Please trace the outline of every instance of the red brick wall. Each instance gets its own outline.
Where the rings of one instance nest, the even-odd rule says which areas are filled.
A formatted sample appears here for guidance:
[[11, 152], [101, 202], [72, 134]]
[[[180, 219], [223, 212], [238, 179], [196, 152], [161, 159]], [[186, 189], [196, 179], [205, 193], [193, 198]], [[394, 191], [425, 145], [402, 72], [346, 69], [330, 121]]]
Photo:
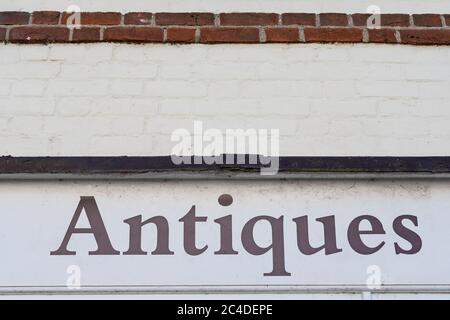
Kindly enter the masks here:
[[81, 28], [77, 29], [68, 28], [66, 23], [71, 13], [44, 11], [39, 12], [0, 12], [0, 41], [26, 43], [71, 42], [157, 42], [180, 43], [283, 43], [308, 42], [392, 43], [422, 45], [450, 45], [450, 14], [381, 14], [379, 29], [367, 28], [368, 14], [322, 13], [318, 14], [306, 13], [222, 13], [218, 14], [208, 13], [160, 13], [138, 12], [122, 14], [115, 12], [81, 12]]

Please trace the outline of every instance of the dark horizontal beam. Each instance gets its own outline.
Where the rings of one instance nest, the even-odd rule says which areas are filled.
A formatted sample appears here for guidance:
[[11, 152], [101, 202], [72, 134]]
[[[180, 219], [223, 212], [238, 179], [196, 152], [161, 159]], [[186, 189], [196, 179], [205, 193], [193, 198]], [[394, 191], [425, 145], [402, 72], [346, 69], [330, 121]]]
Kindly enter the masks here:
[[[236, 155], [234, 164], [216, 164], [210, 165], [203, 163], [198, 164], [191, 158], [191, 164], [174, 164], [170, 156], [129, 156], [93, 157], [20, 157], [5, 156], [0, 157], [0, 175], [23, 174], [59, 174], [92, 175], [125, 174], [178, 173], [224, 173], [229, 172], [240, 173], [259, 173], [262, 167], [268, 167], [259, 163], [255, 164], [249, 164], [249, 158], [247, 154], [245, 164], [236, 164], [237, 160]], [[427, 157], [365, 157], [361, 156], [351, 157], [333, 157], [323, 156], [318, 157], [296, 156], [279, 157], [279, 173], [347, 173], [351, 174], [360, 173], [428, 173], [435, 174], [450, 173], [450, 157], [445, 156]]]

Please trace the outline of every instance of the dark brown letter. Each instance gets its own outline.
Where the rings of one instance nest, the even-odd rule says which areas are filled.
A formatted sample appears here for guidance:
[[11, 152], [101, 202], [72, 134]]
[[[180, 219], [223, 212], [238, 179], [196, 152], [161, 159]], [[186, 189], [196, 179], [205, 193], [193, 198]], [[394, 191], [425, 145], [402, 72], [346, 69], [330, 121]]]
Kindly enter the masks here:
[[232, 217], [233, 216], [229, 215], [217, 219], [213, 221], [217, 223], [220, 225], [220, 241], [221, 243], [220, 250], [213, 252], [216, 254], [224, 255], [229, 254], [238, 254], [238, 252], [233, 249], [232, 244]]
[[411, 244], [411, 249], [407, 250], [400, 247], [396, 241], [394, 244], [396, 254], [414, 254], [420, 251], [422, 247], [422, 241], [419, 235], [402, 224], [402, 220], [410, 220], [417, 228], [418, 224], [417, 216], [407, 215], [403, 215], [396, 218], [393, 223], [393, 228], [396, 233], [401, 237], [406, 240]]
[[[89, 255], [117, 255], [121, 253], [113, 248], [109, 238], [94, 197], [89, 196], [87, 197], [80, 197], [80, 201], [59, 249], [50, 253], [52, 255], [75, 255], [76, 251], [68, 251], [67, 246], [73, 233], [90, 233], [94, 235], [98, 248], [96, 251], [89, 251]], [[75, 228], [78, 220], [84, 208], [91, 228]]]
[[208, 247], [207, 245], [200, 249], [197, 248], [195, 244], [196, 234], [195, 223], [198, 222], [207, 221], [207, 217], [195, 217], [195, 206], [193, 206], [186, 215], [178, 220], [184, 223], [184, 248], [186, 253], [190, 255], [198, 255], [204, 252]]
[[148, 252], [143, 251], [141, 245], [142, 240], [141, 235], [143, 226], [149, 223], [155, 224], [157, 231], [157, 242], [156, 249], [150, 253], [153, 255], [172, 255], [175, 253], [169, 250], [169, 227], [167, 219], [161, 216], [156, 216], [148, 219], [142, 222], [142, 217], [143, 216], [140, 215], [124, 220], [125, 223], [129, 224], [130, 231], [129, 240], [129, 250], [123, 253], [125, 255], [146, 255]]
[[[347, 234], [349, 243], [353, 250], [361, 254], [366, 255], [372, 254], [378, 251], [384, 246], [385, 242], [382, 242], [377, 246], [373, 248], [366, 246], [363, 242], [361, 238], [361, 234], [386, 234], [381, 223], [376, 217], [368, 215], [363, 215], [356, 218], [350, 223]], [[371, 226], [371, 230], [367, 230], [363, 231], [359, 229], [362, 220], [367, 220]]]
[[342, 251], [342, 249], [338, 249], [336, 240], [335, 217], [333, 216], [329, 216], [315, 219], [324, 225], [324, 245], [319, 247], [315, 248], [311, 246], [309, 240], [308, 222], [308, 218], [306, 215], [293, 219], [297, 226], [297, 244], [300, 251], [301, 252], [306, 255], [311, 255], [325, 248], [325, 255], [333, 254]]
[[[285, 270], [284, 246], [283, 215], [279, 219], [269, 216], [258, 216], [253, 218], [246, 223], [242, 231], [241, 238], [243, 246], [247, 252], [253, 255], [261, 255], [271, 250], [273, 251], [272, 264], [274, 269], [269, 273], [264, 273], [264, 276], [288, 276], [292, 275]], [[264, 248], [257, 245], [254, 239], [253, 233], [254, 227], [257, 222], [264, 220], [270, 222], [272, 233], [272, 244], [269, 246]]]

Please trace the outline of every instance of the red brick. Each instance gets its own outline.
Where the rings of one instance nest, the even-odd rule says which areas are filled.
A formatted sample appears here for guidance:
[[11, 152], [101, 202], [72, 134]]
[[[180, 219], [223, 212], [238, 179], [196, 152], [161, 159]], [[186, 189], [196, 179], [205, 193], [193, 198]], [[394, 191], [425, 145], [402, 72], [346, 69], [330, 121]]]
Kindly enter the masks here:
[[[120, 24], [121, 20], [121, 13], [113, 12], [81, 12], [81, 25], [116, 25]], [[67, 24], [67, 18], [75, 13], [65, 12], [63, 14], [61, 24]]]
[[399, 26], [406, 27], [410, 26], [409, 18], [409, 14], [381, 14], [381, 25], [384, 26]]
[[28, 24], [30, 14], [26, 12], [22, 12], [11, 11], [7, 12], [0, 12], [0, 25], [24, 25]]
[[9, 42], [35, 43], [43, 43], [60, 42], [64, 42], [68, 41], [69, 37], [69, 29], [65, 27], [43, 27], [27, 26], [22, 27], [16, 27], [11, 29], [9, 35]]
[[279, 15], [274, 13], [221, 13], [220, 16], [220, 24], [224, 26], [257, 26], [274, 25], [278, 24], [278, 19]]
[[200, 42], [205, 43], [259, 43], [259, 29], [257, 28], [246, 27], [240, 28], [225, 27], [225, 28], [218, 27], [210, 28], [206, 27], [201, 29]]
[[353, 25], [356, 26], [367, 26], [367, 21], [371, 14], [366, 14], [358, 13], [356, 14], [352, 14]]
[[0, 41], [5, 41], [6, 37], [6, 29], [4, 28], [0, 28]]
[[306, 42], [362, 42], [362, 29], [356, 28], [305, 28], [305, 38]]
[[285, 13], [283, 14], [282, 15], [282, 24], [285, 25], [296, 25], [315, 26], [316, 24], [316, 15], [311, 13]]
[[442, 23], [441, 18], [439, 14], [413, 14], [413, 18], [414, 24], [415, 26], [428, 27], [441, 27]]
[[265, 30], [266, 36], [266, 42], [273, 43], [284, 43], [299, 42], [299, 30], [296, 28], [268, 28]]
[[161, 28], [153, 27], [110, 27], [105, 30], [104, 35], [104, 41], [125, 42], [163, 42], [163, 31]]
[[444, 14], [444, 19], [447, 27], [450, 27], [450, 14], [446, 14], [445, 16]]
[[92, 27], [92, 28], [88, 27], [84, 27], [80, 29], [74, 29], [73, 32], [72, 41], [75, 42], [96, 42], [100, 41], [100, 28], [96, 27]]
[[125, 24], [130, 25], [147, 25], [151, 24], [152, 17], [152, 13], [139, 12], [135, 12], [133, 13], [129, 13], [125, 14], [124, 21]]
[[37, 11], [32, 13], [32, 24], [40, 24], [51, 25], [55, 25], [59, 23], [60, 12], [52, 11]]
[[450, 45], [450, 29], [442, 29], [438, 30], [434, 29], [430, 29], [426, 30], [422, 29], [411, 29], [409, 30], [400, 30], [401, 40], [402, 44], [425, 45]]
[[369, 36], [369, 42], [376, 43], [397, 43], [397, 40], [395, 36], [395, 30], [391, 29], [370, 29], [368, 30]]
[[167, 42], [187, 43], [191, 43], [195, 42], [195, 29], [193, 28], [182, 28], [172, 27], [167, 29]]
[[195, 26], [214, 25], [214, 14], [210, 13], [156, 13], [155, 20], [156, 25], [165, 25], [163, 26], [172, 25]]
[[320, 13], [319, 16], [320, 26], [347, 26], [348, 24], [348, 18], [346, 14], [340, 13]]

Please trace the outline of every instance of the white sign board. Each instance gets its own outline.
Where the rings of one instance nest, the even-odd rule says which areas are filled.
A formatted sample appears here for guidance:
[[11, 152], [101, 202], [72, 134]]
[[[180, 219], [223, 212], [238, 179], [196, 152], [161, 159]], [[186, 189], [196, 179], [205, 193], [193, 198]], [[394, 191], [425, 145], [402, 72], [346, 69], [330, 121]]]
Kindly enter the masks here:
[[450, 285], [450, 180], [381, 180], [375, 181], [355, 180], [303, 180], [273, 181], [265, 180], [231, 181], [79, 181], [1, 181], [0, 186], [0, 248], [1, 252], [0, 285], [3, 289], [52, 287], [59, 288], [76, 287], [87, 288], [106, 287], [112, 290], [136, 287], [147, 289], [175, 286], [199, 288], [229, 286], [244, 287], [255, 286], [323, 287], [382, 286], [410, 286]]

